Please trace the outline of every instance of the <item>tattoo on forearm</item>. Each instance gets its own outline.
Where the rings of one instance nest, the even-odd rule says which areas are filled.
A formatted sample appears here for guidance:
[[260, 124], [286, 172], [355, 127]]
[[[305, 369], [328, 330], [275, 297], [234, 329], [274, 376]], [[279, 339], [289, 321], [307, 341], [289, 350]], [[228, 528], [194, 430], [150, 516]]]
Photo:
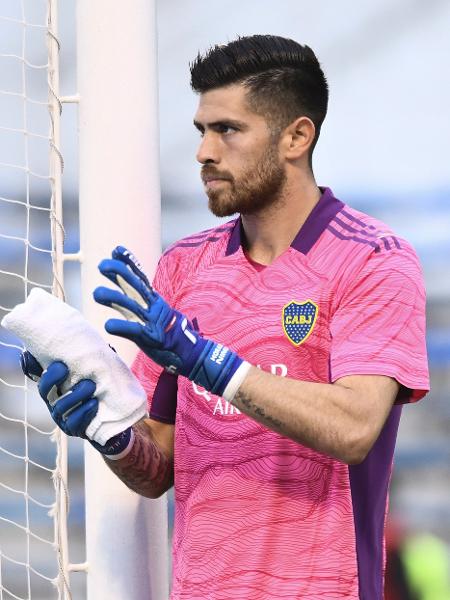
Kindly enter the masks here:
[[240, 408], [249, 416], [270, 428], [279, 431], [283, 426], [282, 422], [267, 414], [264, 409], [253, 402], [250, 397], [240, 390], [239, 389], [233, 400], [233, 404]]
[[135, 437], [134, 443], [128, 455], [119, 461], [105, 460], [111, 470], [132, 490], [142, 495], [155, 498], [159, 496], [173, 485], [173, 465], [151, 437], [151, 432], [144, 423], [138, 423], [133, 426]]

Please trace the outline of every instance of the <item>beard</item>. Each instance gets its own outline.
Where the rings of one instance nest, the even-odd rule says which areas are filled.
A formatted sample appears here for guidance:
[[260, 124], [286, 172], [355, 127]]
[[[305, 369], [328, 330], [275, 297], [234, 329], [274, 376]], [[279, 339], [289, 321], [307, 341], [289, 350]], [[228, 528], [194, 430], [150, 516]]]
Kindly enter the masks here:
[[239, 177], [235, 178], [229, 173], [220, 174], [212, 165], [205, 165], [202, 170], [202, 175], [216, 175], [225, 177], [228, 182], [223, 189], [207, 189], [208, 205], [211, 212], [218, 217], [230, 216], [236, 213], [245, 215], [254, 214], [272, 205], [278, 200], [286, 180], [286, 174], [279, 162], [277, 144], [271, 143], [266, 149], [263, 155], [251, 165], [247, 167]]

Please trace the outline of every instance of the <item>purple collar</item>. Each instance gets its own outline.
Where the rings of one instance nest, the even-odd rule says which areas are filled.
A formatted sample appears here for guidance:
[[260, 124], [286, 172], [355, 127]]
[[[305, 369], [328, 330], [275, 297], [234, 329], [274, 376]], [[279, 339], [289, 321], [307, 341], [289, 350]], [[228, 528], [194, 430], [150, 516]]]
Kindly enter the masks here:
[[[322, 194], [318, 202], [312, 210], [291, 244], [291, 247], [306, 255], [316, 242], [329, 223], [345, 204], [335, 198], [330, 188], [326, 188], [321, 187]], [[229, 239], [226, 251], [227, 256], [235, 253], [241, 245], [241, 229], [242, 227], [241, 218], [238, 218]]]

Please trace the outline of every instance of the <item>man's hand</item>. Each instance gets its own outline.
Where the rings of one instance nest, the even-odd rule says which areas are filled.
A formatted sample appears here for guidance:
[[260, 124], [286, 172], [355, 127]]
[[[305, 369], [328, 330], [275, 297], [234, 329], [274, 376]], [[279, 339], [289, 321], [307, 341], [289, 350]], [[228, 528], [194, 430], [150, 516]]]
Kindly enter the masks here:
[[119, 458], [130, 444], [132, 433], [131, 428], [113, 437], [103, 446], [90, 439], [86, 436], [86, 430], [90, 423], [97, 413], [99, 403], [95, 395], [96, 384], [90, 379], [85, 379], [78, 382], [67, 392], [62, 395], [60, 387], [69, 375], [69, 369], [62, 361], [53, 361], [45, 371], [32, 354], [25, 350], [21, 356], [21, 367], [26, 376], [38, 383], [38, 390], [48, 409], [52, 418], [62, 431], [68, 435], [87, 439], [97, 450], [111, 458]]
[[174, 309], [153, 289], [135, 257], [123, 247], [119, 246], [112, 252], [112, 259], [104, 259], [99, 266], [100, 272], [119, 287], [122, 292], [99, 286], [94, 292], [95, 301], [118, 310], [128, 320], [111, 319], [106, 322], [105, 327], [108, 332], [132, 340], [153, 360], [171, 373], [183, 375], [213, 393], [224, 396], [227, 400], [232, 398], [247, 372], [250, 366], [236, 354], [223, 345], [204, 338], [193, 329], [186, 316]]

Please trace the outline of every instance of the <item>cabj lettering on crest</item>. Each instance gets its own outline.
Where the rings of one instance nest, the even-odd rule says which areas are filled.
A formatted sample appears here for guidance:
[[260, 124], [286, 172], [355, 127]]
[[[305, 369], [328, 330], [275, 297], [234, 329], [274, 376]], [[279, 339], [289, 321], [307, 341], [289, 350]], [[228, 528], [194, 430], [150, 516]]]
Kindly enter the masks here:
[[285, 324], [288, 325], [310, 325], [312, 322], [312, 316], [305, 317], [307, 316], [303, 315], [286, 315], [285, 318]]

